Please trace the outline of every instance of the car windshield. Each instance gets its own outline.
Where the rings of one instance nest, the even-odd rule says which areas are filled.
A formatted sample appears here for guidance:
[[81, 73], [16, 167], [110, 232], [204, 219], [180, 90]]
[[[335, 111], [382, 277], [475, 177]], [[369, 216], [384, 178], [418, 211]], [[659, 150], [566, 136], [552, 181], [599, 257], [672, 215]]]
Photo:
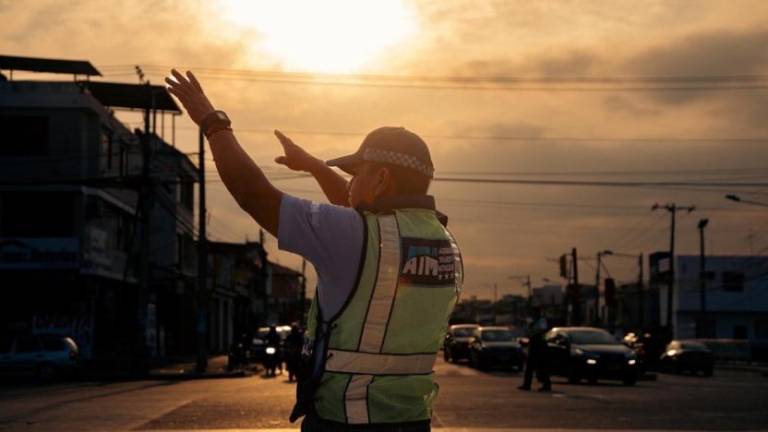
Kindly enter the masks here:
[[514, 335], [511, 331], [507, 330], [484, 330], [481, 334], [482, 340], [491, 342], [510, 341], [514, 341]]
[[607, 332], [594, 330], [580, 330], [578, 331], [572, 331], [568, 332], [571, 339], [572, 343], [576, 344], [603, 345], [618, 344], [617, 340]]
[[693, 351], [708, 351], [707, 347], [704, 344], [696, 342], [682, 342], [681, 345], [683, 349]]
[[475, 329], [476, 328], [471, 327], [462, 327], [460, 328], [456, 328], [452, 330], [452, 332], [453, 336], [458, 337], [471, 337]]

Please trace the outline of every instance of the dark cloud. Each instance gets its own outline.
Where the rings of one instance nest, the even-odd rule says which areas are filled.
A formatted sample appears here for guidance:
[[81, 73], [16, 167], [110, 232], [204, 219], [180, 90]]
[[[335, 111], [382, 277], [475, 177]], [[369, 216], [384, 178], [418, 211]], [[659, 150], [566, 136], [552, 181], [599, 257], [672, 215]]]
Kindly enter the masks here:
[[[738, 32], [727, 30], [701, 32], [680, 39], [667, 41], [642, 51], [630, 57], [624, 64], [623, 69], [630, 76], [660, 76], [664, 77], [685, 76], [726, 76], [764, 74], [768, 69], [768, 30], [762, 28], [749, 31]], [[685, 104], [704, 100], [723, 99], [740, 100], [746, 92], [732, 91], [659, 91], [651, 93], [651, 97], [656, 101], [668, 104]]]
[[478, 59], [468, 61], [454, 68], [454, 74], [482, 77], [507, 77], [511, 76], [522, 77], [563, 77], [588, 75], [593, 65], [601, 61], [596, 53], [581, 49], [579, 50], [567, 50], [561, 53], [547, 54], [540, 54], [533, 57], [514, 61], [504, 59], [486, 60]]

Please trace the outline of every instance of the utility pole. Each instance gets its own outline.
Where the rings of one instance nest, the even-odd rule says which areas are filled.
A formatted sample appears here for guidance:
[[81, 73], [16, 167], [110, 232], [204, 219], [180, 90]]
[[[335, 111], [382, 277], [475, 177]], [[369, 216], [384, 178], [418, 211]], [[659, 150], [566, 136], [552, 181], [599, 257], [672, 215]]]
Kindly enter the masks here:
[[300, 323], [301, 327], [304, 327], [306, 323], [305, 317], [306, 311], [305, 312], [306, 298], [306, 259], [302, 258], [302, 263], [301, 271], [302, 277], [302, 281], [300, 297]]
[[698, 328], [700, 326], [703, 327], [706, 310], [706, 266], [705, 243], [705, 229], [709, 221], [706, 217], [699, 221], [698, 226], [700, 237], [700, 266], [699, 270], [700, 304], [701, 317], [700, 318], [700, 325], [697, 326], [697, 337], [707, 337], [700, 331], [704, 329]]
[[577, 249], [572, 247], [573, 273], [573, 289], [572, 293], [573, 299], [573, 308], [572, 315], [573, 325], [577, 326], [581, 324], [581, 320], [580, 305], [581, 301], [580, 296], [580, 291], [578, 271], [578, 262]]
[[686, 211], [688, 214], [695, 210], [695, 206], [680, 207], [673, 203], [662, 206], [655, 204], [652, 207], [652, 211], [663, 209], [669, 212], [671, 216], [670, 249], [669, 254], [669, 273], [667, 299], [667, 325], [670, 337], [674, 338], [674, 309], [673, 304], [674, 300], [675, 272], [675, 241], [676, 215], [678, 211]]
[[601, 277], [602, 257], [608, 255], [613, 255], [612, 250], [604, 250], [597, 253], [596, 279], [595, 284], [598, 298], [596, 304], [597, 307], [596, 320], [604, 324], [607, 322], [607, 304], [604, 291], [601, 292], [600, 286], [601, 284]]
[[207, 286], [207, 262], [206, 213], [205, 155], [205, 141], [202, 128], [198, 130], [199, 147], [198, 178], [199, 186], [198, 219], [198, 274], [196, 304], [196, 317], [197, 347], [196, 370], [199, 374], [207, 370], [207, 357], [208, 353], [207, 340], [207, 309], [208, 305]]
[[638, 276], [638, 323], [641, 331], [643, 331], [644, 321], [644, 267], [644, 256], [642, 252], [638, 258], [639, 275]]
[[[140, 259], [139, 264], [139, 283], [137, 295], [137, 329], [135, 353], [135, 364], [134, 371], [140, 374], [145, 373], [148, 367], [148, 351], [146, 334], [147, 330], [147, 315], [150, 269], [151, 233], [151, 221], [150, 212], [152, 207], [153, 193], [150, 174], [150, 167], [152, 154], [150, 130], [150, 109], [144, 109], [144, 132], [141, 137], [142, 155], [142, 168], [140, 192], [142, 197], [139, 211], [141, 215]], [[152, 91], [148, 80], [146, 86], [147, 91]]]

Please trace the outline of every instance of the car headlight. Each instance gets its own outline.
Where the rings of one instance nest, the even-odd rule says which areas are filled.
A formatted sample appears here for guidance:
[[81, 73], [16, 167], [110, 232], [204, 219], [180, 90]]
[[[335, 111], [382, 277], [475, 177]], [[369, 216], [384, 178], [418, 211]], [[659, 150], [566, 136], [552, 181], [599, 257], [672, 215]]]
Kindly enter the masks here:
[[266, 350], [266, 354], [274, 354], [276, 353], [276, 349], [273, 347], [267, 347]]
[[629, 359], [627, 363], [628, 365], [633, 366], [635, 365], [637, 361], [636, 359], [632, 358], [633, 359]]
[[666, 351], [666, 355], [671, 357], [676, 355], [677, 354], [677, 350], [673, 349]]
[[586, 363], [589, 365], [596, 365], [597, 363], [597, 359], [591, 358], [590, 358], [586, 360]]

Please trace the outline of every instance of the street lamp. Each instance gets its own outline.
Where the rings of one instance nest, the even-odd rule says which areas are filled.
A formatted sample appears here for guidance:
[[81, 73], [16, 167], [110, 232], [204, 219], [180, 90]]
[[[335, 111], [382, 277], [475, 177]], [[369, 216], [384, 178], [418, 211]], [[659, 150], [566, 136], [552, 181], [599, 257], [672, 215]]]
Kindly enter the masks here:
[[725, 198], [732, 201], [741, 203], [759, 206], [768, 207], [768, 203], [764, 203], [746, 199], [744, 199], [739, 196], [735, 194], [726, 194]]

